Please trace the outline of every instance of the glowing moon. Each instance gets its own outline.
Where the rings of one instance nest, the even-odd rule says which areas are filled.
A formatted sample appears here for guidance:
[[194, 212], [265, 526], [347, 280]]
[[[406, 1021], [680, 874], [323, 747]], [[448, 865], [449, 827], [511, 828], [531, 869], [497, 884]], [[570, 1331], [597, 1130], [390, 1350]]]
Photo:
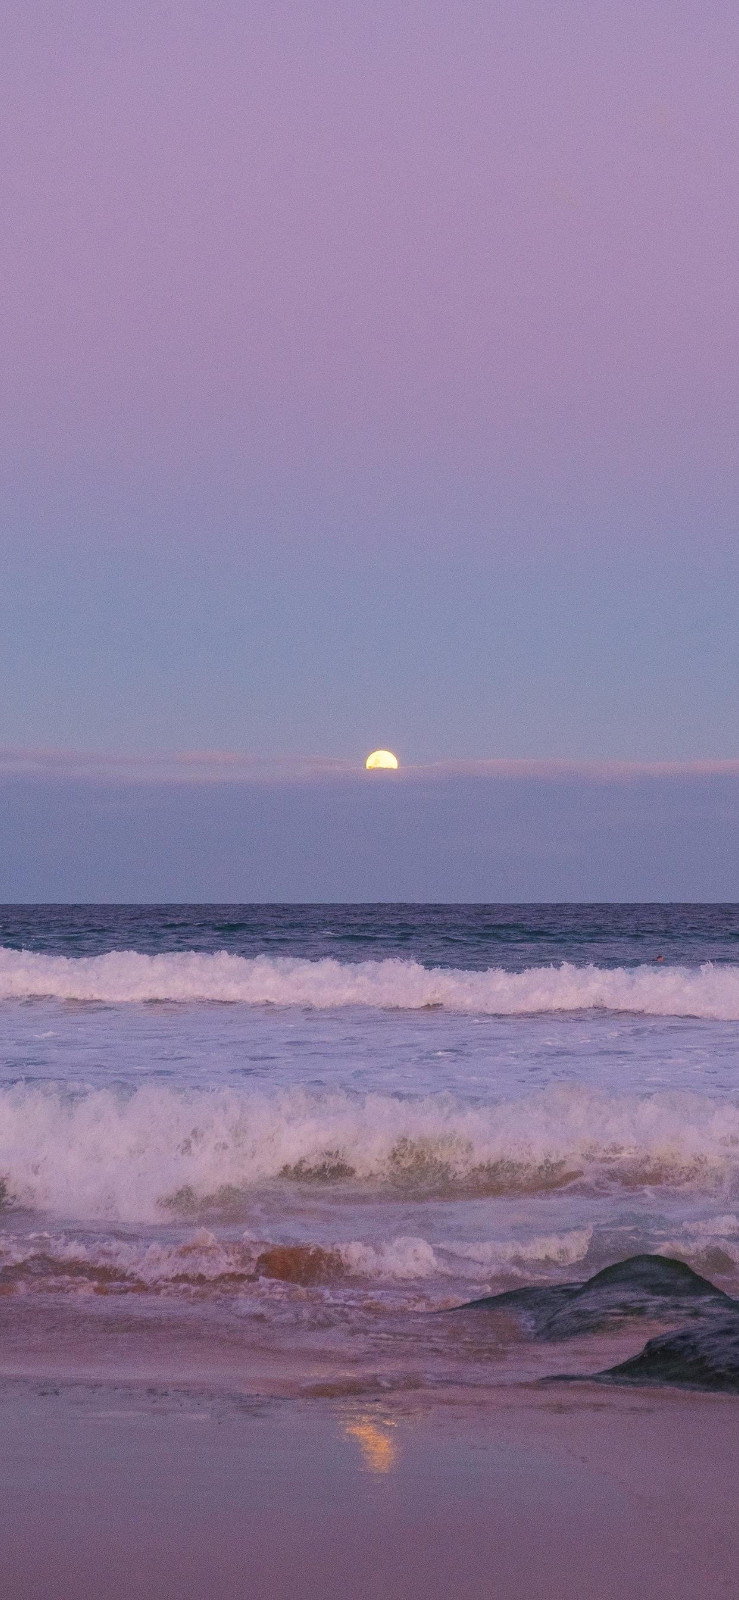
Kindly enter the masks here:
[[388, 769], [393, 770], [398, 769], [399, 764], [396, 756], [391, 751], [379, 749], [373, 752], [368, 756], [365, 764], [366, 770]]

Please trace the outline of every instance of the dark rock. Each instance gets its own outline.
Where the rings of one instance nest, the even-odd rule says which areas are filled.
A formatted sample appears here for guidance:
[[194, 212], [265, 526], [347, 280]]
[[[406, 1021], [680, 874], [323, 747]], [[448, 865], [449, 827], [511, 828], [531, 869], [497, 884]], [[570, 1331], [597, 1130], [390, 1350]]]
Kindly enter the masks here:
[[646, 1319], [676, 1323], [735, 1310], [739, 1318], [739, 1303], [678, 1260], [645, 1253], [605, 1268], [586, 1281], [546, 1287], [522, 1288], [483, 1298], [452, 1309], [444, 1315], [503, 1311], [514, 1314], [535, 1339], [559, 1340], [612, 1327], [632, 1319]]
[[672, 1385], [728, 1392], [739, 1392], [739, 1310], [731, 1316], [710, 1315], [705, 1321], [650, 1339], [639, 1354], [595, 1376], [597, 1382]]

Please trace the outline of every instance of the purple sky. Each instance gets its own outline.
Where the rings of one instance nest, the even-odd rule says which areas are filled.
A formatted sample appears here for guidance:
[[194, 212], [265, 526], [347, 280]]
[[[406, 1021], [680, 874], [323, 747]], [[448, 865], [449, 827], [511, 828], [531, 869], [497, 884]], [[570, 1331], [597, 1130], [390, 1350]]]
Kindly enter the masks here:
[[0, 857], [0, 902], [150, 902], [533, 901], [739, 901], [739, 781], [736, 774], [595, 776], [564, 770], [553, 776], [350, 775], [310, 781], [189, 781], [66, 776], [0, 777], [4, 848]]
[[0, 95], [3, 171], [2, 422], [7, 449], [94, 477], [113, 464], [175, 481], [201, 472], [336, 478], [350, 491], [355, 478], [379, 469], [411, 487], [429, 473], [514, 497], [556, 492], [599, 503], [654, 483], [727, 490], [734, 484], [737, 365], [735, 268], [739, 248], [737, 169], [739, 23], [735, 6], [711, 0], [605, 4], [592, 0], [459, 0], [458, 5], [273, 0], [269, 7], [237, 1], [41, 0], [32, 7], [6, 0]]
[[132, 754], [210, 749], [358, 763], [373, 745], [390, 745], [409, 763], [499, 758], [695, 762], [737, 756], [739, 540], [737, 265], [739, 258], [739, 12], [729, 0], [560, 0], [393, 1], [250, 0], [4, 0], [1, 69], [0, 384], [0, 746]]

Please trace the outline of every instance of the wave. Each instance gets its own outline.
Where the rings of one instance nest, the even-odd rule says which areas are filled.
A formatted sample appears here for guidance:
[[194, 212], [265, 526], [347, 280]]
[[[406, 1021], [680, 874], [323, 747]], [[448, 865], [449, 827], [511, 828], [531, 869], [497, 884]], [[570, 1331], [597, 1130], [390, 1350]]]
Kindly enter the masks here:
[[396, 1285], [438, 1279], [447, 1293], [450, 1283], [484, 1284], [501, 1271], [508, 1277], [580, 1264], [587, 1253], [592, 1234], [591, 1228], [571, 1229], [559, 1234], [531, 1238], [524, 1242], [505, 1240], [482, 1241], [474, 1245], [432, 1242], [419, 1236], [398, 1236], [370, 1243], [363, 1241], [327, 1244], [259, 1241], [247, 1233], [241, 1239], [221, 1238], [201, 1227], [182, 1240], [156, 1239], [152, 1241], [62, 1233], [0, 1234], [0, 1293], [31, 1290], [105, 1294], [183, 1292], [189, 1295], [240, 1294], [247, 1287], [269, 1292], [285, 1284], [307, 1288], [329, 1288], [359, 1280]]
[[312, 960], [262, 956], [247, 958], [223, 952], [212, 954], [191, 952], [149, 955], [131, 951], [115, 951], [95, 957], [66, 957], [0, 948], [0, 1000], [41, 998], [113, 1004], [139, 1002], [213, 1002], [327, 1008], [351, 1006], [406, 1009], [441, 1008], [454, 1012], [513, 1015], [589, 1009], [739, 1021], [739, 966], [644, 966], [608, 969], [564, 963], [512, 973], [499, 967], [480, 971], [424, 967], [416, 962], [398, 959], [343, 963], [333, 959]]
[[[420, 1285], [431, 1297], [424, 1307], [469, 1304], [469, 1296], [501, 1284], [543, 1285], [562, 1282], [562, 1271], [576, 1269], [579, 1278], [604, 1256], [604, 1241], [594, 1237], [594, 1228], [581, 1226], [523, 1239], [488, 1239], [474, 1242], [403, 1235], [345, 1242], [279, 1242], [257, 1238], [247, 1231], [241, 1237], [222, 1237], [202, 1226], [180, 1238], [138, 1238], [80, 1230], [49, 1232], [0, 1232], [0, 1295], [35, 1292], [80, 1295], [182, 1295], [202, 1299], [248, 1296], [280, 1306], [286, 1287], [339, 1293], [342, 1303], [369, 1284], [394, 1294]], [[686, 1263], [699, 1271], [716, 1273], [735, 1286], [739, 1269], [739, 1217], [730, 1213], [696, 1223], [684, 1222], [673, 1238], [655, 1238], [648, 1242], [657, 1255]]]
[[612, 1094], [575, 1085], [561, 1086], [492, 1105], [468, 1105], [442, 1094], [410, 1100], [390, 1095], [313, 1092], [297, 1089], [271, 1094], [254, 1090], [187, 1090], [149, 1083], [127, 1094], [106, 1088], [74, 1093], [57, 1088], [19, 1085], [0, 1091], [0, 1176], [6, 1203], [70, 1218], [132, 1222], [218, 1218], [248, 1219], [255, 1187], [277, 1183], [320, 1186], [370, 1184], [376, 1191], [412, 1195], [532, 1195], [574, 1187], [608, 1192], [649, 1187], [684, 1188], [730, 1196], [739, 1191], [739, 1105], [691, 1093], [663, 1092], [641, 1096]]

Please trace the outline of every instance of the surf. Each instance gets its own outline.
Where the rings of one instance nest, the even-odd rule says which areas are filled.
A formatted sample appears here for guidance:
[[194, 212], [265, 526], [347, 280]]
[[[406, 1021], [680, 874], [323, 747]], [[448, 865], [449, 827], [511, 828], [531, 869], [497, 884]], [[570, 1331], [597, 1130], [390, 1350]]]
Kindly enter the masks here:
[[276, 1184], [296, 1195], [323, 1194], [340, 1206], [358, 1187], [385, 1196], [469, 1198], [542, 1196], [572, 1190], [579, 1193], [635, 1195], [644, 1190], [685, 1191], [730, 1197], [739, 1185], [739, 1104], [694, 1093], [669, 1091], [640, 1095], [611, 1093], [579, 1085], [561, 1085], [488, 1104], [472, 1104], [444, 1094], [417, 1096], [292, 1088], [277, 1092], [247, 1088], [189, 1089], [149, 1083], [133, 1089], [16, 1085], [0, 1090], [0, 1177], [5, 1209], [24, 1208], [77, 1218], [142, 1221], [166, 1217], [238, 1217], [246, 1213], [255, 1188]]
[[72, 957], [5, 948], [0, 948], [0, 1001], [40, 999], [118, 1005], [160, 1002], [182, 1004], [217, 1002], [249, 1006], [299, 1007], [320, 1010], [350, 1007], [414, 1011], [436, 1009], [458, 1013], [509, 1016], [596, 1010], [670, 1017], [739, 1020], [739, 965], [605, 967], [566, 962], [512, 972], [498, 966], [482, 970], [423, 966], [415, 961], [396, 958], [354, 962], [266, 956], [246, 957], [223, 951], [208, 953], [190, 951], [150, 955], [131, 950], [112, 951], [102, 955]]

